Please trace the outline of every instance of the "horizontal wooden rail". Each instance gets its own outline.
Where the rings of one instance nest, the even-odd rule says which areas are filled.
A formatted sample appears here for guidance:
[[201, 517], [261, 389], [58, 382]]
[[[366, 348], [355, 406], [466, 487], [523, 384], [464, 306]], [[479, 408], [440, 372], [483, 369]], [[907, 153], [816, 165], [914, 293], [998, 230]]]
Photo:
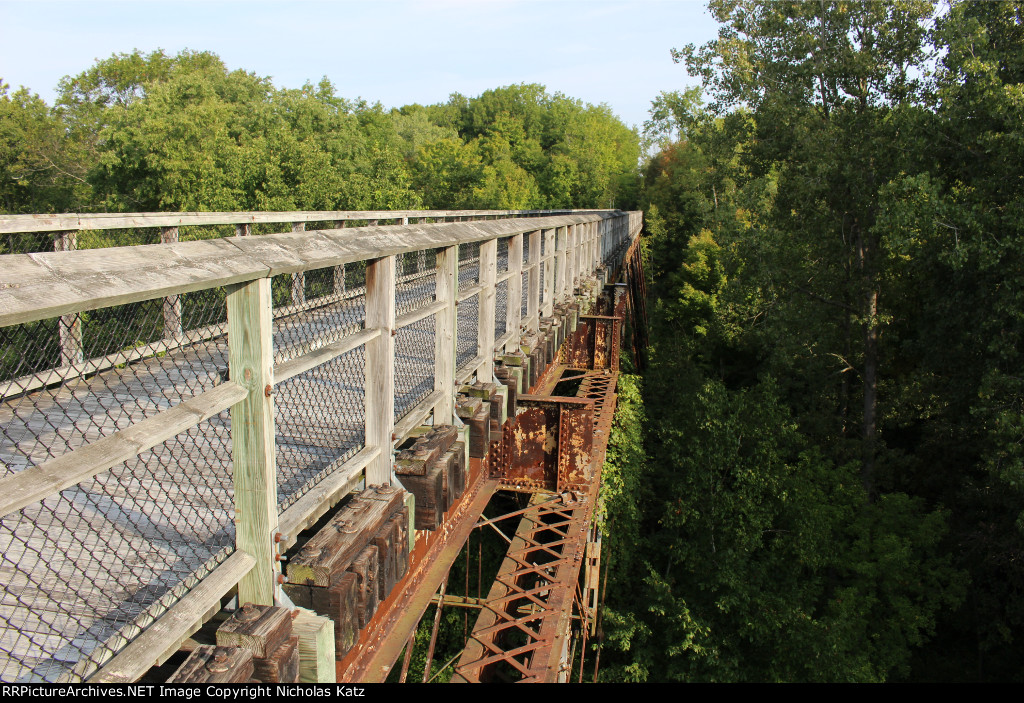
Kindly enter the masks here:
[[397, 330], [415, 323], [446, 308], [448, 304], [444, 301], [436, 301], [420, 307], [396, 317], [395, 324]]
[[430, 414], [436, 404], [443, 397], [444, 392], [440, 390], [435, 390], [411, 408], [401, 420], [395, 424], [394, 432], [393, 433], [395, 437], [394, 444], [398, 444], [406, 438], [412, 430], [421, 425]]
[[31, 504], [97, 475], [169, 439], [244, 399], [249, 394], [244, 387], [232, 382], [227, 382], [115, 433], [38, 465], [0, 479], [0, 517], [6, 516]]
[[457, 302], [460, 303], [471, 298], [487, 288], [486, 284], [476, 284], [459, 290], [457, 296]]
[[197, 630], [205, 614], [215, 609], [219, 610], [222, 596], [237, 584], [256, 564], [256, 559], [243, 551], [236, 551], [204, 578], [154, 623], [104, 665], [102, 669], [89, 679], [89, 683], [132, 683], [139, 679], [154, 663], [161, 664], [178, 649], [184, 640]]
[[495, 283], [496, 285], [510, 279], [514, 276], [522, 273], [519, 271], [506, 271], [497, 274], [495, 278]]
[[501, 337], [496, 340], [493, 348], [496, 353], [501, 350], [519, 334], [519, 330], [512, 330], [510, 329], [504, 333]]
[[476, 373], [480, 366], [486, 362], [485, 355], [478, 355], [471, 360], [457, 371], [455, 378], [456, 385], [461, 385], [465, 383]]
[[241, 237], [103, 249], [7, 255], [0, 258], [0, 327], [243, 282], [285, 273], [295, 273], [409, 252], [489, 240], [529, 232], [541, 227], [563, 227], [615, 217], [623, 213], [605, 212], [595, 214], [550, 216], [487, 221], [303, 231], [253, 237]]
[[274, 383], [277, 384], [327, 362], [377, 338], [381, 334], [381, 329], [372, 329], [358, 332], [347, 336], [336, 342], [331, 343], [290, 360], [276, 365]]
[[282, 552], [294, 544], [299, 533], [312, 525], [347, 494], [361, 480], [363, 469], [380, 455], [380, 447], [372, 446], [361, 449], [355, 456], [328, 466], [323, 472], [327, 476], [303, 495], [280, 514], [278, 530], [281, 534], [281, 543], [280, 548]]

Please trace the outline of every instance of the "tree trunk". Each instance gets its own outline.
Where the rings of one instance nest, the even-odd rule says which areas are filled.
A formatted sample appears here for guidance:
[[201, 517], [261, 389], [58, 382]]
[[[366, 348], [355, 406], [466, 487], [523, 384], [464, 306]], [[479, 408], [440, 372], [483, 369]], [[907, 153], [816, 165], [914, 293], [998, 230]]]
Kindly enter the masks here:
[[859, 222], [854, 224], [858, 266], [863, 284], [862, 325], [864, 344], [863, 381], [863, 415], [862, 434], [863, 448], [862, 483], [870, 501], [872, 489], [876, 449], [877, 403], [877, 387], [879, 356], [878, 341], [879, 336], [878, 315], [878, 302], [879, 294], [872, 264], [873, 242], [869, 241], [871, 235], [866, 233]]

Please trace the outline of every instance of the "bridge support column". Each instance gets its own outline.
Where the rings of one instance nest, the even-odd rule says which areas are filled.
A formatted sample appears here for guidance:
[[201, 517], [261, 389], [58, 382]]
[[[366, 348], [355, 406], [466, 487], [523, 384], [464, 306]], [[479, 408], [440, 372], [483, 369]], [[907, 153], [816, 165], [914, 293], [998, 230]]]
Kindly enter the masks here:
[[393, 335], [395, 331], [395, 255], [367, 261], [366, 275], [365, 324], [366, 330], [379, 329], [381, 334], [366, 344], [365, 353], [365, 447], [380, 447], [379, 455], [366, 467], [366, 485], [390, 483], [394, 421], [394, 368], [395, 348]]
[[238, 582], [239, 601], [272, 606], [279, 589], [277, 578], [279, 572], [273, 537], [278, 525], [274, 416], [273, 389], [272, 298], [270, 278], [262, 278], [247, 283], [228, 286], [227, 301], [230, 379], [244, 386], [249, 393], [245, 399], [231, 407], [231, 431], [236, 520], [236, 548], [254, 557], [257, 564]]

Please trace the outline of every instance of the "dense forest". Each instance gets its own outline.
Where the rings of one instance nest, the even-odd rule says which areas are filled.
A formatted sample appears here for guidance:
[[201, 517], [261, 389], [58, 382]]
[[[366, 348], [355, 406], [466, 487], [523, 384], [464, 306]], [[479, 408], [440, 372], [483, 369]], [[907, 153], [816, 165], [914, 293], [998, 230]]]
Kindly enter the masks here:
[[51, 107], [25, 87], [15, 91], [0, 82], [0, 213], [160, 211], [439, 209], [536, 209], [634, 206], [638, 198], [640, 138], [605, 106], [592, 106], [528, 83], [499, 88], [471, 99], [454, 93], [446, 104], [385, 109], [379, 104], [340, 98], [328, 79], [296, 89], [276, 89], [270, 80], [241, 70], [230, 71], [213, 53], [187, 51], [175, 56], [135, 51], [99, 61], [86, 71], [60, 81], [57, 103]]
[[[1024, 651], [1024, 94], [1024, 2], [768, 2], [713, 0], [709, 8], [720, 23], [718, 39], [671, 54], [702, 87], [658, 95], [641, 135], [610, 112], [526, 83], [397, 110], [338, 97], [328, 79], [290, 91], [245, 71], [230, 71], [210, 52], [118, 54], [61, 83], [56, 105], [0, 84], [0, 208], [1, 212], [349, 209], [614, 207], [645, 210], [651, 346], [646, 368], [620, 377], [618, 422], [605, 471], [602, 514], [608, 582], [599, 646], [602, 681], [776, 681], [1021, 680]], [[459, 650], [455, 636], [435, 654], [438, 667]], [[461, 635], [465, 615], [446, 615]]]
[[643, 195], [653, 296], [651, 364], [643, 376], [623, 381], [619, 430], [609, 467], [606, 525], [616, 561], [609, 585], [602, 673], [606, 680], [736, 681], [1021, 680], [1024, 648], [1024, 345], [1024, 10], [1019, 2], [959, 2], [947, 8], [916, 0], [896, 3], [711, 2], [720, 26], [717, 41], [672, 52], [704, 89], [661, 94], [645, 130], [655, 153], [645, 165]]

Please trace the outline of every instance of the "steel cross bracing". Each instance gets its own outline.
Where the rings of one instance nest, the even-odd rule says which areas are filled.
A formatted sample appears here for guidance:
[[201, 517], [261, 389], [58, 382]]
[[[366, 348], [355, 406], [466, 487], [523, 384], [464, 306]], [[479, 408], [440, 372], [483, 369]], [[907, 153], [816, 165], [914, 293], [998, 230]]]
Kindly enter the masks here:
[[585, 557], [600, 484], [600, 476], [615, 408], [617, 373], [606, 371], [586, 372], [576, 396], [595, 400], [595, 434], [592, 458], [594, 470], [586, 490], [576, 494], [555, 495], [539, 492], [533, 494], [487, 598], [481, 604], [481, 612], [453, 677], [452, 682], [472, 682], [514, 680], [521, 682], [554, 682], [567, 681], [572, 659], [569, 651], [574, 605], [583, 622], [591, 619], [586, 604], [590, 599], [579, 595], [579, 573]]

